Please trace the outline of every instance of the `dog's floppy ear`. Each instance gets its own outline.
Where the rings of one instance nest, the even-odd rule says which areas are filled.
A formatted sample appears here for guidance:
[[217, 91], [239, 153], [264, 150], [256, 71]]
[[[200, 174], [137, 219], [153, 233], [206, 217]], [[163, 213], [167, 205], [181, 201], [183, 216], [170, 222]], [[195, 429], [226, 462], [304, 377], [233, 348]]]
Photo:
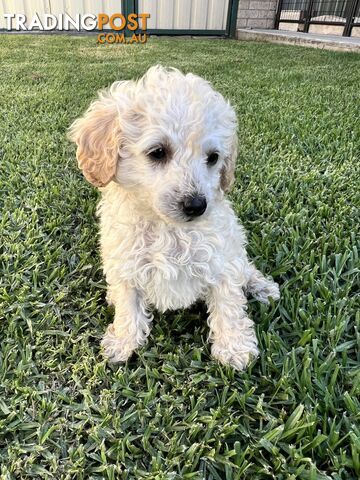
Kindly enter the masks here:
[[237, 135], [235, 131], [232, 143], [231, 153], [226, 157], [224, 165], [221, 170], [220, 175], [220, 184], [221, 188], [225, 193], [230, 191], [235, 179], [235, 167], [237, 156]]
[[118, 153], [120, 146], [120, 119], [116, 101], [112, 94], [111, 90], [108, 92], [103, 92], [99, 94], [99, 99], [93, 102], [83, 116], [75, 121], [71, 126], [69, 130], [69, 138], [77, 144], [77, 156], [78, 164], [87, 180], [94, 185], [98, 187], [102, 187], [108, 184], [114, 176], [116, 172], [118, 157]]

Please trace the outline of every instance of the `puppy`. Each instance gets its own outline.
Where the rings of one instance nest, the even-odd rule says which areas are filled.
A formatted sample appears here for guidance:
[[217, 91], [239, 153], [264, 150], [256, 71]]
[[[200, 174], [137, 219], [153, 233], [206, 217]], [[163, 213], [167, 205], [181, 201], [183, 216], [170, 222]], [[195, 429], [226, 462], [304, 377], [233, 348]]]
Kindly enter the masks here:
[[76, 120], [70, 128], [70, 137], [77, 145], [77, 161], [86, 179], [101, 190], [102, 196], [98, 208], [103, 266], [108, 286], [108, 299], [115, 307], [114, 321], [108, 328], [102, 342], [105, 355], [113, 362], [126, 361], [137, 347], [145, 343], [150, 331], [153, 307], [162, 312], [191, 306], [198, 299], [205, 301], [208, 309], [209, 338], [213, 357], [240, 370], [258, 353], [257, 340], [252, 320], [247, 315], [245, 294], [249, 293], [262, 302], [279, 298], [279, 287], [272, 279], [265, 278], [247, 258], [245, 233], [225, 196], [233, 184], [237, 141], [237, 122], [234, 110], [208, 82], [193, 74], [183, 74], [178, 70], [154, 66], [138, 81], [117, 81], [93, 102], [82, 118]]

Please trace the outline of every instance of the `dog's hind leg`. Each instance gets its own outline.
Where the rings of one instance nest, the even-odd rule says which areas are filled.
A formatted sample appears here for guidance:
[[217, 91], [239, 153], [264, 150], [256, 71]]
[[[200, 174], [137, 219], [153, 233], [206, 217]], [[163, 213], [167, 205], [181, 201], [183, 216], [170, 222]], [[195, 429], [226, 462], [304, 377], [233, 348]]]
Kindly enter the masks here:
[[263, 303], [269, 304], [269, 296], [274, 300], [278, 300], [280, 297], [279, 285], [270, 277], [266, 278], [254, 265], [250, 264], [248, 266], [249, 277], [248, 275], [248, 281], [244, 289], [246, 293], [250, 293], [254, 298]]
[[135, 289], [130, 287], [124, 283], [109, 287], [108, 298], [115, 307], [115, 313], [114, 322], [109, 325], [101, 343], [106, 357], [112, 362], [121, 362], [126, 361], [137, 347], [144, 344], [150, 332], [150, 324], [152, 320], [152, 316], [148, 311], [140, 293]]

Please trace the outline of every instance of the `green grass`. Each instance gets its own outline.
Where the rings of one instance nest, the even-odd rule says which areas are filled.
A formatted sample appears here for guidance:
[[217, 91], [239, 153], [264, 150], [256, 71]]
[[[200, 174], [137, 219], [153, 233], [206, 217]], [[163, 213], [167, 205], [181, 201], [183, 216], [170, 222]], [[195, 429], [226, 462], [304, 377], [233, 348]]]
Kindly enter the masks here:
[[[360, 478], [359, 369], [359, 239], [360, 133], [359, 110], [360, 56], [294, 47], [218, 40], [152, 40], [145, 46], [96, 46], [94, 37], [4, 36], [0, 36], [0, 159], [1, 221], [0, 330], [0, 479], [206, 479], [347, 480]], [[282, 300], [269, 308], [251, 300], [250, 312], [256, 323], [262, 356], [241, 374], [210, 359], [205, 312], [200, 308], [156, 316], [149, 343], [124, 366], [110, 366], [101, 356], [99, 342], [114, 312], [105, 303], [105, 288], [97, 247], [97, 228], [94, 214], [98, 193], [84, 180], [76, 165], [74, 148], [66, 139], [67, 126], [83, 111], [99, 89], [116, 80], [137, 77], [155, 62], [170, 65], [205, 76], [235, 105], [240, 121], [240, 146], [236, 185], [231, 195], [237, 213], [248, 232], [249, 253], [261, 270], [272, 275], [281, 284]]]

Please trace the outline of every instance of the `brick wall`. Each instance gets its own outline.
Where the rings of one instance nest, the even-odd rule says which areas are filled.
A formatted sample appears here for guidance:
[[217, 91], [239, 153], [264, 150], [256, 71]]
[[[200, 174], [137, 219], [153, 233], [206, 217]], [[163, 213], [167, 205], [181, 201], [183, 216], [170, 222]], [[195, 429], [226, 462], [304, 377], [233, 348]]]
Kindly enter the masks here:
[[237, 28], [255, 28], [270, 29], [274, 28], [275, 15], [278, 1], [276, 0], [239, 0], [239, 4], [237, 18]]

